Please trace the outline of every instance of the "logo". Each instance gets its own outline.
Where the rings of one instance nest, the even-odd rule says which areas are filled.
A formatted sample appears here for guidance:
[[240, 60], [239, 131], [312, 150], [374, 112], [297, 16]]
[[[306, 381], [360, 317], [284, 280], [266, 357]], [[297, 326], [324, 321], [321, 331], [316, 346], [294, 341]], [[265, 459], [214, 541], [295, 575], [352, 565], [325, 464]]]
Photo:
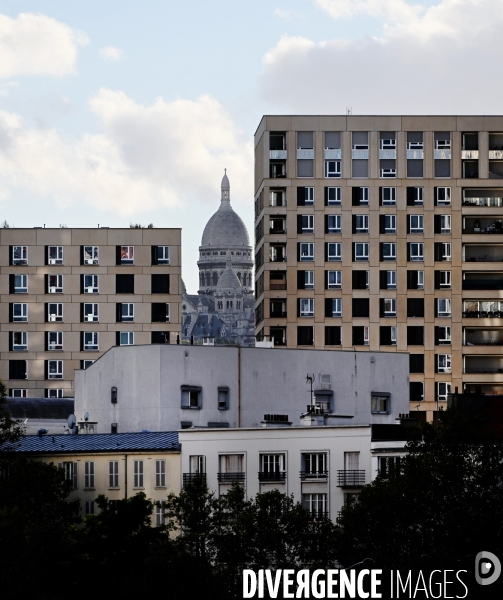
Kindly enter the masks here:
[[501, 573], [501, 562], [493, 553], [486, 551], [482, 551], [477, 554], [475, 560], [475, 576], [476, 582], [480, 585], [489, 585], [495, 582], [499, 577]]

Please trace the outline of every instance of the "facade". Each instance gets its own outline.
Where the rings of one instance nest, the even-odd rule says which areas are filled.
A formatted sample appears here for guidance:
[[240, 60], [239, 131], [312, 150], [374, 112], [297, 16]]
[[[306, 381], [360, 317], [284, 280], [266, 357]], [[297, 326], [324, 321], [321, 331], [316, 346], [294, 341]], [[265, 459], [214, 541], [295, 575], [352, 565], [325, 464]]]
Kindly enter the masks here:
[[206, 339], [218, 344], [237, 344], [241, 346], [253, 346], [255, 341], [254, 334], [253, 259], [248, 233], [242, 220], [233, 210], [230, 203], [230, 185], [228, 177], [225, 173], [222, 180], [220, 206], [205, 227], [199, 249], [199, 289], [197, 295], [189, 295], [184, 288], [182, 309], [183, 339], [199, 342]]
[[99, 432], [152, 430], [163, 431], [193, 427], [227, 428], [284, 426], [289, 427], [301, 425], [300, 418], [312, 403], [311, 382], [306, 380], [306, 373], [311, 378], [316, 409], [312, 420], [328, 425], [348, 425], [393, 424], [400, 414], [408, 413], [408, 354], [344, 352], [230, 347], [216, 346], [149, 345], [134, 347], [114, 347], [87, 369], [76, 372], [75, 416], [81, 425], [86, 413]]
[[232, 483], [237, 482], [244, 486], [247, 497], [275, 489], [289, 495], [293, 494], [295, 500], [301, 502], [314, 517], [328, 516], [335, 521], [343, 505], [360, 492], [361, 488], [372, 481], [379, 472], [384, 473], [405, 455], [404, 447], [406, 438], [400, 425], [387, 426], [398, 432], [389, 439], [379, 431], [375, 437], [373, 431], [381, 426], [302, 427], [267, 429], [244, 429], [236, 430], [194, 429], [181, 431], [179, 435], [182, 448], [182, 468], [183, 484], [195, 477], [204, 477], [210, 489], [221, 495], [227, 492]]
[[430, 420], [451, 392], [503, 394], [503, 306], [501, 299], [503, 284], [503, 117], [467, 116], [264, 116], [255, 135], [255, 243], [256, 289], [255, 319], [257, 339], [273, 339], [276, 346], [391, 352], [410, 351], [410, 409], [424, 411]]
[[[102, 493], [111, 500], [127, 499], [142, 491], [152, 501], [162, 502], [170, 492], [178, 494], [181, 488], [180, 461], [180, 448], [177, 432], [142, 432], [133, 434], [30, 436], [24, 437], [10, 448], [8, 443], [3, 449], [8, 451], [2, 458], [8, 458], [8, 453], [12, 451], [29, 459], [53, 464], [64, 469], [66, 479], [71, 482], [73, 490], [70, 494], [69, 500], [77, 498], [81, 501], [81, 516], [95, 514], [99, 508], [95, 504], [95, 498]], [[160, 507], [156, 508], [152, 518], [154, 526], [164, 524], [164, 518]]]
[[0, 377], [13, 397], [70, 397], [74, 395], [74, 370], [86, 368], [112, 346], [175, 342], [181, 331], [181, 231], [177, 229], [130, 228], [126, 229], [97, 228], [93, 229], [61, 228], [8, 229], [0, 229], [0, 291], [1, 297], [0, 320]]

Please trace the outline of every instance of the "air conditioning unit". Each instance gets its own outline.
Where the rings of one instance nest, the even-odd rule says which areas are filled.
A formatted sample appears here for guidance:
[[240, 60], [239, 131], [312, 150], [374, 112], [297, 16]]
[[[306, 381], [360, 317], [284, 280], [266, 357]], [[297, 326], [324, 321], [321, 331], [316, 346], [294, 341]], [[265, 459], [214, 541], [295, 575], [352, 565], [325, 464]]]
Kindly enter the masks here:
[[85, 262], [85, 264], [91, 265], [95, 263], [94, 262], [93, 259], [86, 259]]
[[49, 322], [55, 322], [56, 320], [56, 315], [49, 315]]
[[49, 259], [49, 264], [52, 265], [57, 264], [57, 260], [55, 259]]
[[89, 314], [87, 315], [86, 316], [86, 320], [89, 321], [93, 321], [94, 317], [94, 316]]
[[56, 293], [57, 288], [55, 287], [50, 287], [49, 289], [49, 293]]
[[87, 287], [86, 289], [85, 287], [85, 293], [95, 293], [95, 288], [91, 287]]

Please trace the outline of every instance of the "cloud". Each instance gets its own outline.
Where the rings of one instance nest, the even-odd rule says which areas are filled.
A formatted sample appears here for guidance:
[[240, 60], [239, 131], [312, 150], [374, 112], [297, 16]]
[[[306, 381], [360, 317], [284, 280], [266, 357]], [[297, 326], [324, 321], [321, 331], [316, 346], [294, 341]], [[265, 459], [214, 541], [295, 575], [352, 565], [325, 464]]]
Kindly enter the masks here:
[[291, 21], [295, 19], [304, 18], [306, 15], [298, 11], [289, 9], [276, 8], [274, 12], [275, 16], [285, 20]]
[[194, 209], [195, 202], [215, 202], [219, 197], [219, 186], [224, 167], [228, 168], [233, 198], [240, 198], [248, 204], [253, 189], [252, 182], [253, 149], [251, 142], [246, 143], [222, 105], [208, 95], [193, 101], [180, 99], [170, 103], [158, 98], [152, 106], [139, 105], [122, 92], [103, 89], [90, 99], [90, 106], [102, 126], [99, 134], [87, 134], [77, 139], [63, 136], [53, 129], [42, 129], [35, 127], [16, 114], [0, 111], [0, 194], [5, 203], [16, 198], [16, 189], [25, 189], [43, 198], [54, 199], [61, 208], [75, 205], [107, 210], [122, 216], [133, 216], [162, 206]]
[[86, 34], [52, 18], [38, 14], [25, 13], [19, 15], [16, 19], [0, 14], [0, 79], [28, 75], [37, 75], [64, 76], [74, 72], [77, 55], [80, 46], [87, 44], [89, 40]]
[[347, 19], [363, 13], [377, 17], [382, 21], [382, 35], [351, 40], [335, 39], [316, 43], [308, 38], [284, 36], [263, 57], [264, 70], [259, 80], [261, 98], [286, 113], [344, 113], [346, 106], [352, 106], [354, 114], [410, 114], [501, 113], [501, 98], [503, 94], [503, 65], [493, 57], [500, 40], [503, 23], [503, 3], [499, 0], [443, 0], [434, 6], [409, 5], [403, 0], [315, 0], [318, 6], [337, 19]]
[[124, 56], [123, 52], [121, 49], [114, 46], [106, 46], [108, 47], [101, 48], [99, 52], [100, 52], [100, 57], [105, 60], [118, 61], [122, 60]]

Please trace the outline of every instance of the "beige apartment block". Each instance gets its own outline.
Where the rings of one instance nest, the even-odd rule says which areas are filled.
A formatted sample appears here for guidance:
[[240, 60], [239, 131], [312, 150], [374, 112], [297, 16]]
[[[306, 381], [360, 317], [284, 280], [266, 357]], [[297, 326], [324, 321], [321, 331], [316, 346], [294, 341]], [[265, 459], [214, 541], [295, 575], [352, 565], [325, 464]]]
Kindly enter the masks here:
[[279, 346], [410, 353], [410, 410], [425, 412], [429, 420], [444, 405], [450, 392], [503, 394], [503, 116], [342, 116], [263, 116], [255, 136], [255, 201], [256, 335]]
[[13, 397], [74, 397], [74, 370], [86, 368], [113, 346], [176, 342], [181, 330], [181, 229], [129, 228], [58, 228], [8, 228], [0, 230], [0, 377]]

